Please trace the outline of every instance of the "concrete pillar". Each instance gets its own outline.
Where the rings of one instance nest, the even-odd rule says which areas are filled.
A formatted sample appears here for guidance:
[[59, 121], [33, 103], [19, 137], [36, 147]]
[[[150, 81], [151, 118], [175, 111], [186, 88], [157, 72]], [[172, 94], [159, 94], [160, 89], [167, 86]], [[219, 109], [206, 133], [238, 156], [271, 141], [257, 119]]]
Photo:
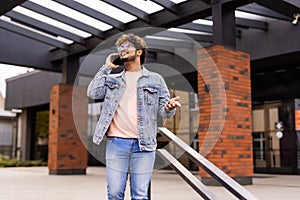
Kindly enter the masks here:
[[[51, 87], [50, 98], [49, 141], [49, 151], [48, 162], [49, 174], [59, 175], [72, 174], [86, 174], [87, 162], [87, 150], [83, 143], [86, 139], [87, 133], [87, 126], [88, 112], [87, 114], [88, 99], [86, 95], [86, 88], [62, 84], [56, 84]], [[72, 104], [77, 106], [72, 110]], [[75, 120], [81, 124], [75, 125]], [[74, 110], [76, 118], [74, 118]]]
[[[200, 118], [199, 119], [199, 144], [200, 153], [213, 163], [228, 175], [236, 180], [241, 184], [252, 184], [253, 170], [252, 133], [252, 112], [250, 76], [250, 58], [249, 54], [219, 45], [215, 45], [205, 49], [199, 50], [198, 55], [198, 69], [201, 73], [198, 74], [198, 89]], [[200, 175], [204, 184], [211, 185], [217, 185], [217, 182], [208, 174], [203, 170], [200, 169]], [[215, 110], [221, 110], [219, 114], [213, 113], [212, 105], [219, 108]], [[225, 95], [218, 94], [222, 86], [225, 91]], [[224, 126], [220, 126], [219, 122], [224, 122]], [[216, 67], [211, 66], [216, 65]]]

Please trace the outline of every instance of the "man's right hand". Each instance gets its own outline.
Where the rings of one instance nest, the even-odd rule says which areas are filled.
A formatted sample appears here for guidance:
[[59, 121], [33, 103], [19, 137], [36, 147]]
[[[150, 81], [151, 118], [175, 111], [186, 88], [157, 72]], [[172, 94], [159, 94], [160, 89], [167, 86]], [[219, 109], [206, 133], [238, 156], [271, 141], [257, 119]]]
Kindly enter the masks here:
[[118, 55], [116, 56], [120, 55], [117, 53], [113, 53], [109, 55], [108, 56], [106, 59], [106, 63], [104, 64], [110, 68], [115, 69], [119, 67], [119, 65], [117, 65], [113, 64], [113, 62], [112, 57]]

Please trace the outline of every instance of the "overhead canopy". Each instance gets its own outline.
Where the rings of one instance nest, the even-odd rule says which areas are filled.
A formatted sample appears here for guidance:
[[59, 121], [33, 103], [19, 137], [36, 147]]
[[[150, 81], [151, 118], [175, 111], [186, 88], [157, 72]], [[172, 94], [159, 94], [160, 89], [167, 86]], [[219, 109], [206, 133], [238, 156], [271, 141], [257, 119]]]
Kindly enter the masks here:
[[[279, 70], [286, 66], [299, 67], [300, 47], [300, 29], [297, 21], [300, 10], [300, 2], [295, 0], [170, 0], [64, 0], [2, 0], [0, 4], [0, 63], [27, 66], [44, 70], [61, 72], [63, 69], [62, 65], [64, 58], [85, 56], [100, 43], [117, 34], [130, 30], [143, 27], [159, 27], [167, 29], [171, 36], [173, 32], [182, 32], [202, 44], [219, 44], [236, 48], [250, 53], [252, 75]], [[170, 45], [169, 36], [156, 34], [157, 38], [151, 38], [151, 42]], [[140, 33], [144, 36], [148, 33]]]

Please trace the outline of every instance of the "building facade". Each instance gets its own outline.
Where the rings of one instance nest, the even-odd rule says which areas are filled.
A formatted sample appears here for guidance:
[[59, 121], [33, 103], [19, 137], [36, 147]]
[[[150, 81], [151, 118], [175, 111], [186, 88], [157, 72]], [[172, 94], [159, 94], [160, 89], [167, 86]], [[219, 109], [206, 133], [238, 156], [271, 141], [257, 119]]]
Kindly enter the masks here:
[[9, 158], [15, 157], [16, 151], [16, 145], [17, 139], [16, 134], [17, 128], [16, 130], [17, 125], [17, 121], [16, 114], [9, 111], [4, 110], [4, 104], [5, 100], [0, 91], [0, 154]]

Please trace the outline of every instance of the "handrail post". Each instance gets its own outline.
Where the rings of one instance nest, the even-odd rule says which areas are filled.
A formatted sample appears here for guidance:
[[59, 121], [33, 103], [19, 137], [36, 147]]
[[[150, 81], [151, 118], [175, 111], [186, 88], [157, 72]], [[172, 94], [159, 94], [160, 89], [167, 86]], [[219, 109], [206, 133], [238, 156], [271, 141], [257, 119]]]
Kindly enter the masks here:
[[241, 199], [257, 200], [257, 198], [255, 197], [248, 191], [233, 179], [226, 174], [212, 163], [205, 158], [193, 149], [173, 133], [166, 128], [164, 127], [159, 127], [158, 129], [161, 134], [169, 140], [173, 142], [178, 147], [186, 153], [190, 158], [192, 160], [200, 167], [202, 168], [209, 174], [214, 178], [223, 186], [234, 195], [238, 198]]
[[178, 161], [168, 152], [164, 149], [158, 149], [157, 152], [159, 156], [163, 158], [166, 162], [170, 163], [170, 166], [195, 190], [203, 199], [208, 200], [217, 200], [217, 197], [196, 177]]

